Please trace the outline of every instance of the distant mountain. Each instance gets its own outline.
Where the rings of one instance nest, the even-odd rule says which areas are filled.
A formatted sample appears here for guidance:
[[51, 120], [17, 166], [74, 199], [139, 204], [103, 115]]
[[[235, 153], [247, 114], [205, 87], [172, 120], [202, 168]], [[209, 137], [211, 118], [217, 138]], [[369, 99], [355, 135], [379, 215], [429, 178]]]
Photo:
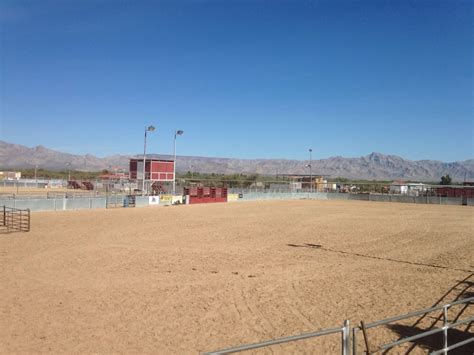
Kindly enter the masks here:
[[[312, 161], [312, 167], [313, 174], [319, 174], [356, 179], [380, 180], [385, 179], [389, 180], [400, 179], [426, 181], [438, 181], [442, 175], [449, 174], [454, 180], [461, 181], [474, 179], [474, 159], [464, 161], [447, 163], [430, 160], [411, 161], [397, 156], [378, 153], [372, 153], [366, 156], [355, 158], [334, 157]], [[117, 155], [101, 158], [90, 155], [75, 155], [56, 151], [40, 146], [30, 148], [23, 146], [0, 141], [0, 169], [31, 168], [36, 165], [42, 168], [61, 170], [67, 169], [69, 162], [71, 169], [87, 171], [96, 171], [104, 169], [128, 169], [128, 159], [135, 156]], [[178, 156], [177, 170], [181, 172], [192, 171], [210, 173], [240, 173], [269, 175], [284, 174], [308, 174], [307, 161], [276, 159], [238, 159]], [[172, 158], [168, 155], [148, 155], [151, 157]]]

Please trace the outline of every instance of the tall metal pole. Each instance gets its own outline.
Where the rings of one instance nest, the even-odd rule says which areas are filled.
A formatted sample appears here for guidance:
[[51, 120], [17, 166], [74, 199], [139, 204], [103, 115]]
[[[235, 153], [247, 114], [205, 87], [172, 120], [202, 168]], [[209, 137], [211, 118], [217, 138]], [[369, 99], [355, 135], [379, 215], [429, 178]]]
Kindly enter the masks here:
[[310, 157], [309, 163], [310, 175], [310, 190], [311, 194], [313, 192], [313, 188], [312, 173], [312, 150], [310, 147], [309, 151]]
[[36, 188], [38, 188], [37, 171], [37, 167], [39, 166], [35, 165], [35, 180]]
[[142, 191], [145, 192], [145, 178], [146, 168], [145, 170], [146, 162], [146, 147], [147, 133], [148, 131], [153, 132], [155, 129], [155, 127], [151, 125], [147, 127], [145, 127], [144, 140], [144, 144], [143, 163], [143, 176], [142, 187]]
[[143, 161], [143, 165], [142, 174], [143, 172], [142, 179], [143, 177], [142, 184], [142, 192], [145, 192], [145, 176], [146, 154], [146, 145], [147, 133], [148, 129], [149, 128], [145, 127], [144, 140], [144, 146]]
[[172, 192], [173, 190], [173, 195], [175, 195], [176, 189], [176, 143], [177, 131], [175, 131], [174, 138], [174, 152], [173, 169], [173, 187]]
[[175, 187], [176, 189], [176, 141], [177, 135], [181, 135], [185, 132], [182, 130], [176, 130], [174, 136], [174, 151], [173, 170], [173, 194], [174, 196], [176, 192]]

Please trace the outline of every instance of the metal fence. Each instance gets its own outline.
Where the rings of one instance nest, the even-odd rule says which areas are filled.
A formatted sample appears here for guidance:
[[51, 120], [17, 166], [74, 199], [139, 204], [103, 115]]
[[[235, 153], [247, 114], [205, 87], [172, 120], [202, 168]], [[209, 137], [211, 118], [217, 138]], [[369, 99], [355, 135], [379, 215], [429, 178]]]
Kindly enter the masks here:
[[[367, 324], [361, 321], [361, 325], [352, 328], [352, 340], [351, 337], [351, 329], [348, 320], [344, 321], [343, 327], [325, 329], [315, 332], [292, 336], [256, 343], [250, 344], [204, 353], [206, 355], [228, 354], [251, 350], [306, 339], [325, 336], [335, 334], [341, 334], [341, 355], [358, 355], [358, 336], [361, 331], [364, 335], [364, 342], [366, 349], [363, 353], [367, 354], [384, 353], [391, 349], [406, 343], [413, 343], [419, 339], [441, 333], [443, 338], [443, 347], [430, 353], [431, 355], [446, 354], [450, 351], [474, 342], [474, 334], [466, 339], [449, 345], [448, 339], [448, 330], [467, 324], [466, 332], [468, 332], [470, 326], [474, 321], [474, 316], [459, 320], [463, 310], [450, 322], [448, 318], [448, 311], [451, 307], [459, 305], [464, 305], [464, 310], [470, 305], [474, 303], [474, 297], [470, 297], [439, 306], [433, 307], [382, 320]], [[389, 325], [399, 321], [424, 315], [442, 310], [443, 326], [422, 331], [415, 335], [403, 337], [395, 341], [380, 345], [375, 348], [370, 346], [370, 342], [367, 334], [367, 330]]]
[[[454, 344], [448, 345], [448, 330], [454, 328], [467, 324], [469, 326], [474, 320], [474, 315], [462, 320], [458, 320], [460, 314], [450, 323], [448, 317], [448, 310], [452, 307], [458, 305], [466, 305], [466, 307], [474, 302], [474, 297], [469, 298], [463, 299], [443, 305], [425, 309], [386, 319], [367, 324], [361, 323], [362, 325], [352, 328], [353, 355], [357, 355], [357, 347], [358, 343], [357, 338], [359, 332], [362, 331], [364, 335], [365, 345], [366, 349], [365, 353], [371, 354], [382, 353], [388, 350], [406, 343], [412, 343], [417, 340], [423, 338], [436, 334], [442, 333], [443, 337], [443, 345], [442, 349], [436, 350], [429, 354], [446, 354], [451, 350], [458, 348], [474, 341], [474, 335], [467, 339]], [[367, 330], [392, 324], [399, 321], [419, 316], [423, 316], [438, 311], [442, 311], [443, 326], [441, 327], [427, 330], [411, 336], [406, 337], [384, 344], [380, 345], [375, 348], [372, 347], [368, 338]]]
[[2, 206], [0, 216], [0, 233], [23, 232], [30, 232], [30, 209], [18, 209], [5, 206]]
[[263, 342], [245, 345], [240, 346], [216, 351], [204, 353], [206, 355], [210, 355], [227, 354], [234, 353], [256, 349], [295, 341], [318, 337], [330, 335], [335, 334], [341, 334], [341, 346], [343, 355], [350, 355], [350, 327], [349, 322], [347, 319], [344, 323], [343, 327], [326, 329], [315, 332], [307, 333], [299, 335], [280, 338]]

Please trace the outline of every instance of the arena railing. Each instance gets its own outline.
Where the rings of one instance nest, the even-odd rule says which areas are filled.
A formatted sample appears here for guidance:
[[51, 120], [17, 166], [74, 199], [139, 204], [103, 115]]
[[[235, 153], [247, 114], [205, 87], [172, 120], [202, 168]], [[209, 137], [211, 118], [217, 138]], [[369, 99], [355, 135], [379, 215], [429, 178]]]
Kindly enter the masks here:
[[280, 338], [262, 342], [244, 345], [226, 349], [204, 353], [204, 355], [215, 355], [235, 353], [265, 347], [306, 339], [341, 333], [342, 351], [343, 355], [350, 355], [350, 327], [348, 319], [344, 323], [343, 327], [335, 328], [324, 329], [316, 332], [306, 333], [299, 335]]
[[[467, 324], [469, 330], [469, 326], [474, 320], [474, 316], [457, 321], [462, 312], [450, 323], [448, 319], [448, 311], [451, 307], [459, 305], [466, 305], [466, 307], [474, 302], [474, 297], [469, 297], [443, 305], [424, 309], [366, 324], [361, 321], [361, 325], [352, 328], [352, 340], [350, 336], [351, 330], [348, 320], [344, 321], [343, 327], [325, 329], [315, 332], [281, 338], [214, 351], [204, 353], [204, 355], [215, 355], [235, 353], [245, 351], [301, 340], [340, 333], [342, 340], [341, 355], [357, 355], [358, 351], [358, 345], [357, 337], [359, 332], [363, 331], [366, 348], [365, 354], [385, 353], [387, 350], [406, 343], [412, 343], [417, 340], [434, 334], [443, 333], [443, 348], [438, 350], [432, 351], [430, 355], [446, 354], [452, 350], [468, 344], [474, 341], [474, 336], [456, 343], [449, 345], [448, 340], [448, 330], [454, 328]], [[435, 311], [442, 311], [443, 323], [442, 327], [424, 331], [412, 336], [402, 338], [398, 340], [378, 346], [375, 350], [371, 348], [367, 337], [366, 330], [387, 325], [403, 320], [419, 316], [424, 316]]]
[[[357, 355], [357, 334], [361, 331], [363, 331], [366, 349], [365, 354], [373, 354], [386, 351], [397, 346], [407, 343], [413, 343], [414, 341], [434, 334], [443, 333], [443, 348], [432, 352], [429, 354], [447, 354], [449, 351], [465, 345], [474, 341], [474, 336], [470, 338], [448, 346], [448, 330], [457, 327], [474, 322], [474, 315], [466, 319], [450, 323], [448, 319], [448, 309], [454, 306], [463, 304], [468, 305], [474, 302], [474, 296], [456, 301], [447, 304], [429, 308], [382, 320], [366, 324], [361, 322], [362, 325], [352, 328], [353, 355]], [[402, 338], [398, 340], [378, 346], [376, 349], [372, 349], [367, 337], [366, 330], [381, 326], [385, 326], [395, 322], [419, 316], [424, 316], [430, 313], [442, 310], [443, 326], [439, 328], [431, 329], [412, 336]]]

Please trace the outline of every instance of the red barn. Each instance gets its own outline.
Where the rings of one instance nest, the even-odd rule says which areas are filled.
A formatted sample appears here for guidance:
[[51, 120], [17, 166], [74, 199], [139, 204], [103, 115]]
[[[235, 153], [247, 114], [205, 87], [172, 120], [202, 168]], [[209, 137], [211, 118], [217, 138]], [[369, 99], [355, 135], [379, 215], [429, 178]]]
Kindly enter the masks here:
[[[172, 182], [174, 179], [174, 160], [150, 159], [145, 159], [145, 180], [157, 181], [166, 182]], [[143, 159], [130, 159], [130, 180], [143, 180]]]

